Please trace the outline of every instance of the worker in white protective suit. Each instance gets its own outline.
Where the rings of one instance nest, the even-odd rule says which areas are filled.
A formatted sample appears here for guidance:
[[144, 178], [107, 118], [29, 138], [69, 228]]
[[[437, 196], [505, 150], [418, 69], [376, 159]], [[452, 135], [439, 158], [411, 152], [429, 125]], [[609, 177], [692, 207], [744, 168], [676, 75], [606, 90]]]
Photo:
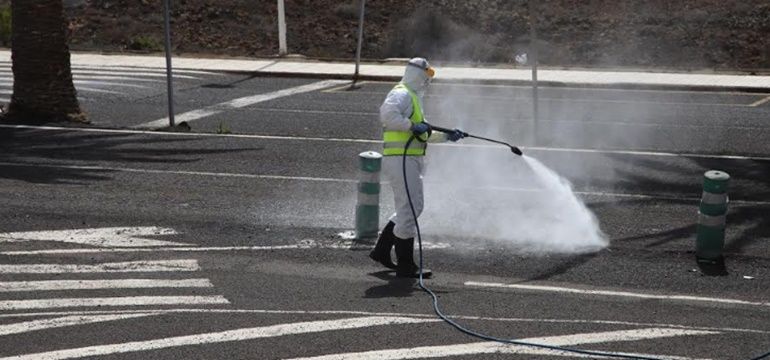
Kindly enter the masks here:
[[[428, 142], [457, 141], [465, 136], [459, 128], [449, 133], [432, 132], [423, 112], [423, 96], [434, 75], [435, 71], [424, 58], [412, 58], [407, 64], [403, 78], [388, 94], [380, 109], [380, 119], [384, 127], [383, 134], [384, 146], [383, 153], [382, 172], [385, 178], [392, 186], [396, 211], [382, 231], [374, 248], [369, 257], [389, 268], [395, 269], [398, 277], [419, 277], [419, 269], [414, 260], [414, 238], [416, 234], [415, 216], [419, 216], [423, 209], [423, 186], [424, 158]], [[415, 214], [412, 213], [405, 185], [405, 178], [407, 183]], [[394, 245], [396, 253], [396, 265], [391, 261], [391, 249]], [[430, 277], [432, 272], [423, 268], [423, 277]], [[412, 137], [416, 138], [409, 142]]]

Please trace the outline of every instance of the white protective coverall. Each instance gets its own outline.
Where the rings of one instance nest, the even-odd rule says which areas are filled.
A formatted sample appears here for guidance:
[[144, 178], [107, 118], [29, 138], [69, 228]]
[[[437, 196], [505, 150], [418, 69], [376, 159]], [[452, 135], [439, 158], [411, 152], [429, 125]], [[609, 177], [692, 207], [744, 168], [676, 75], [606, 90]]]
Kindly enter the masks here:
[[[412, 238], [416, 236], [415, 220], [411, 210], [404, 183], [403, 162], [404, 156], [383, 156], [382, 171], [386, 180], [390, 182], [394, 194], [395, 212], [389, 220], [396, 224], [393, 232], [395, 236], [401, 239]], [[380, 109], [380, 119], [385, 130], [408, 131], [412, 125], [410, 119], [413, 109], [411, 96], [405, 89], [393, 89], [388, 94]], [[423, 176], [425, 168], [425, 161], [424, 156], [406, 156], [406, 178], [415, 212], [418, 217], [421, 213], [424, 205], [423, 186]], [[401, 82], [411, 89], [418, 95], [420, 107], [424, 109], [423, 102], [424, 93], [431, 80], [424, 69], [428, 67], [427, 59], [415, 58], [409, 61], [419, 63], [420, 66], [407, 66]], [[448, 141], [445, 133], [433, 132], [428, 141], [432, 143]], [[427, 117], [423, 120], [427, 122]]]

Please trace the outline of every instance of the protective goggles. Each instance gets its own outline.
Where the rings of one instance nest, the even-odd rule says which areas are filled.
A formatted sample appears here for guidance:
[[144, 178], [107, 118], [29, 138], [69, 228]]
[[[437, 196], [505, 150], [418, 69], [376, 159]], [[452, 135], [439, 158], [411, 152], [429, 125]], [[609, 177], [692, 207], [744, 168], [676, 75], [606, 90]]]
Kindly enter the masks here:
[[414, 62], [409, 62], [408, 64], [409, 66], [413, 66], [421, 69], [425, 71], [427, 76], [432, 79], [435, 75], [435, 69], [427, 65], [427, 62], [422, 64], [412, 63]]

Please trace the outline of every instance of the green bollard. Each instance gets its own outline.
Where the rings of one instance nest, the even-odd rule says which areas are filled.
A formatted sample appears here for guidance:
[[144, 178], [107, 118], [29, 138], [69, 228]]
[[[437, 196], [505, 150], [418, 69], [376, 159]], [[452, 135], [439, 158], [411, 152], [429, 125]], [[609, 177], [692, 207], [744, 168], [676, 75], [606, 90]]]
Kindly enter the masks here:
[[722, 252], [724, 244], [726, 221], [726, 216], [729, 202], [727, 192], [730, 175], [724, 172], [715, 170], [710, 170], [704, 174], [702, 199], [700, 203], [699, 212], [699, 219], [697, 227], [696, 246], [696, 258], [699, 263], [714, 264], [722, 260], [723, 257]]
[[358, 188], [358, 196], [355, 221], [356, 239], [377, 238], [379, 227], [379, 205], [380, 183], [380, 175], [382, 156], [381, 154], [373, 151], [368, 151], [359, 154], [360, 166], [360, 170]]

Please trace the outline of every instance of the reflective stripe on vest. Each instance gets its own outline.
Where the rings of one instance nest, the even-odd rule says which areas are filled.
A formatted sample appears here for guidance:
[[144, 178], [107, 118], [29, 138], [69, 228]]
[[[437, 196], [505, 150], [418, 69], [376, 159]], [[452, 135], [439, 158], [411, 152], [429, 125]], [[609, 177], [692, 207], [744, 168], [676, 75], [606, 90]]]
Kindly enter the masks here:
[[[404, 155], [405, 147], [409, 140], [413, 135], [411, 131], [400, 131], [384, 130], [383, 137], [384, 144], [383, 155], [387, 156], [400, 155]], [[424, 117], [422, 109], [419, 103], [418, 96], [410, 89], [405, 85], [399, 82], [393, 89], [401, 89], [406, 90], [411, 97], [413, 110], [409, 120], [414, 124], [423, 122]], [[427, 144], [425, 143], [429, 135], [426, 133], [419, 136], [421, 141], [416, 139], [411, 142], [409, 147], [406, 151], [406, 155], [415, 156], [424, 156], [426, 151]]]

